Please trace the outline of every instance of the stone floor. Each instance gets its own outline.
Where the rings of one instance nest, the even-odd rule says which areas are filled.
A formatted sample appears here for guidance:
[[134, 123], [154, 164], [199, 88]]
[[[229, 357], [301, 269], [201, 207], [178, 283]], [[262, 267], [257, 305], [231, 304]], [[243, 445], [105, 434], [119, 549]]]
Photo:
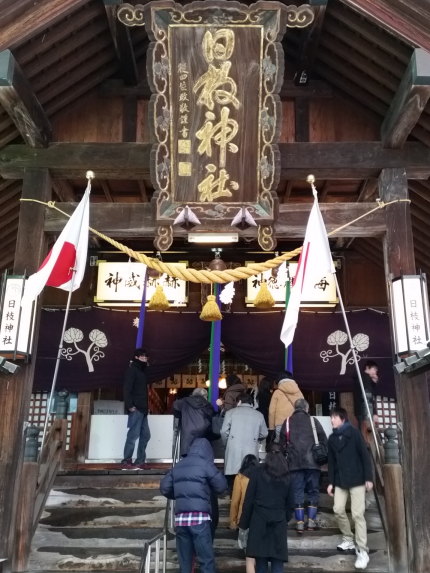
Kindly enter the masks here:
[[[149, 539], [161, 529], [164, 519], [166, 499], [159, 493], [160, 470], [140, 472], [114, 472], [108, 473], [89, 471], [80, 474], [58, 476], [34, 537], [28, 570], [33, 572], [82, 571], [137, 571], [144, 539]], [[340, 539], [332, 511], [332, 500], [324, 493], [321, 497], [319, 519], [322, 527], [317, 531], [297, 536], [292, 525], [288, 535], [289, 559], [284, 568], [285, 573], [296, 571], [353, 573], [355, 558], [353, 554], [339, 554], [335, 548]], [[244, 571], [244, 554], [237, 547], [237, 533], [228, 529], [229, 497], [220, 498], [220, 521], [214, 546], [218, 571]], [[368, 573], [387, 573], [388, 567], [385, 540], [375, 502], [372, 497], [366, 515], [369, 533], [370, 562], [367, 569]], [[168, 541], [168, 570], [179, 571], [173, 538]]]

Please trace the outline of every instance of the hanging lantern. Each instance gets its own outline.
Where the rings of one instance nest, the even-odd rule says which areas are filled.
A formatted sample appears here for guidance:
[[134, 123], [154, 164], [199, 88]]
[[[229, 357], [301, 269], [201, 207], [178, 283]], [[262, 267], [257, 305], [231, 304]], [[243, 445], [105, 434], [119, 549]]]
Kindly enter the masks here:
[[275, 305], [275, 301], [267, 286], [267, 281], [263, 280], [254, 301], [254, 305], [255, 307], [264, 309], [271, 308]]

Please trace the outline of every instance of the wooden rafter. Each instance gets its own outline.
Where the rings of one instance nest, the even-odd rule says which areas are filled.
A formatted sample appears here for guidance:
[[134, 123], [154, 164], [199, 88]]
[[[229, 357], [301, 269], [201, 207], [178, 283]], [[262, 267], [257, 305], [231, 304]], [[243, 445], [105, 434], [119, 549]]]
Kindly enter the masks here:
[[17, 44], [21, 44], [60, 20], [65, 18], [71, 13], [87, 3], [87, 0], [40, 0], [21, 12], [9, 25], [2, 29], [2, 33], [0, 39], [0, 50], [8, 49], [13, 49]]
[[117, 18], [117, 7], [122, 3], [121, 0], [103, 0], [109, 25], [110, 30], [115, 48], [120, 64], [121, 73], [126, 85], [136, 85], [139, 80], [135, 54], [131, 38], [130, 28], [120, 23]]
[[402, 146], [417, 123], [430, 97], [430, 54], [422, 49], [415, 49], [413, 53], [409, 64], [395, 96], [392, 101], [381, 128], [381, 139], [385, 147], [397, 148]]
[[[409, 11], [403, 10], [405, 5], [402, 1], [396, 0], [339, 0], [344, 4], [352, 8], [392, 34], [414, 46], [419, 46], [430, 51], [430, 37], [428, 33], [428, 28], [430, 19], [430, 15], [427, 11], [426, 17], [422, 17], [419, 9], [416, 13], [414, 18]], [[413, 4], [409, 1], [409, 5]]]
[[75, 193], [73, 187], [67, 180], [61, 179], [57, 179], [52, 181], [52, 187], [58, 198], [62, 202], [72, 202], [76, 200]]
[[144, 202], [145, 203], [149, 201], [148, 192], [146, 188], [145, 184], [143, 180], [138, 180], [137, 182], [140, 194], [143, 203]]
[[0, 103], [9, 115], [24, 140], [32, 147], [41, 146], [46, 146], [51, 138], [52, 129], [49, 121], [41, 105], [10, 50], [5, 50], [0, 53]]
[[300, 44], [295, 75], [295, 85], [306, 85], [311, 75], [313, 69], [313, 65], [318, 52], [319, 43], [323, 28], [324, 19], [328, 0], [320, 0], [317, 2], [311, 2], [314, 15], [314, 20], [311, 25], [301, 31], [300, 38]]
[[114, 202], [110, 188], [108, 182], [107, 182], [103, 180], [103, 181], [100, 182], [103, 192], [107, 201], [110, 202]]

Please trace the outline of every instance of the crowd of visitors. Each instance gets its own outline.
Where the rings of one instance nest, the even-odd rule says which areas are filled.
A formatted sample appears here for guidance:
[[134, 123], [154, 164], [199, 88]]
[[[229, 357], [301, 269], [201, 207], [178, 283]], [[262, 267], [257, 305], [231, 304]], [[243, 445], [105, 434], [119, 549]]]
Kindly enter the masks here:
[[[190, 396], [176, 401], [173, 408], [181, 430], [181, 459], [163, 479], [160, 488], [163, 495], [175, 501], [176, 544], [181, 573], [192, 573], [195, 557], [202, 573], [215, 573], [213, 539], [218, 517], [217, 495], [231, 495], [230, 527], [238, 532], [238, 545], [245, 550], [246, 573], [267, 573], [269, 566], [272, 573], [282, 573], [284, 562], [288, 561], [287, 526], [294, 513], [296, 532], [301, 535], [318, 527], [317, 515], [320, 497], [321, 467], [328, 464], [328, 495], [334, 497], [333, 511], [343, 538], [336, 548], [340, 551], [356, 551], [355, 569], [365, 569], [369, 561], [365, 512], [365, 493], [372, 489], [372, 474], [369, 453], [360, 431], [349, 422], [345, 409], [335, 408], [329, 413], [333, 432], [328, 439], [320, 422], [309, 414], [309, 405], [290, 372], [284, 372], [278, 378], [277, 386], [271, 379], [262, 379], [254, 395], [248, 392], [238, 376], [230, 375], [227, 379], [227, 391], [217, 403], [221, 414], [220, 436], [225, 447], [224, 475], [216, 467], [210, 441], [220, 437], [213, 432], [213, 417], [217, 414], [208, 400], [206, 389], [195, 389]], [[366, 373], [374, 385], [377, 381], [376, 365], [368, 364]], [[349, 496], [351, 501], [351, 514], [355, 529], [354, 536], [345, 508]], [[266, 439], [266, 452], [259, 446]], [[364, 405], [360, 410], [365, 418]]]

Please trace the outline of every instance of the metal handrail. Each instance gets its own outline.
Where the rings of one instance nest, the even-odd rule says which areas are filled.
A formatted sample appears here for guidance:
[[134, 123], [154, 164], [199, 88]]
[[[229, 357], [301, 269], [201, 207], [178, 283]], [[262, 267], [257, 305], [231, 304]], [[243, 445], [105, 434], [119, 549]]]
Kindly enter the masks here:
[[[167, 541], [168, 535], [174, 535], [174, 505], [173, 500], [168, 499], [166, 505], [163, 527], [161, 531], [150, 539], [144, 542], [139, 568], [139, 573], [152, 573], [150, 572], [160, 573], [160, 554], [162, 550], [162, 556], [161, 569], [162, 573], [166, 573], [167, 555]], [[172, 468], [180, 458], [179, 454], [180, 450], [180, 431], [179, 428], [175, 436], [172, 458]], [[154, 549], [154, 556], [153, 569], [151, 569], [151, 558]]]

